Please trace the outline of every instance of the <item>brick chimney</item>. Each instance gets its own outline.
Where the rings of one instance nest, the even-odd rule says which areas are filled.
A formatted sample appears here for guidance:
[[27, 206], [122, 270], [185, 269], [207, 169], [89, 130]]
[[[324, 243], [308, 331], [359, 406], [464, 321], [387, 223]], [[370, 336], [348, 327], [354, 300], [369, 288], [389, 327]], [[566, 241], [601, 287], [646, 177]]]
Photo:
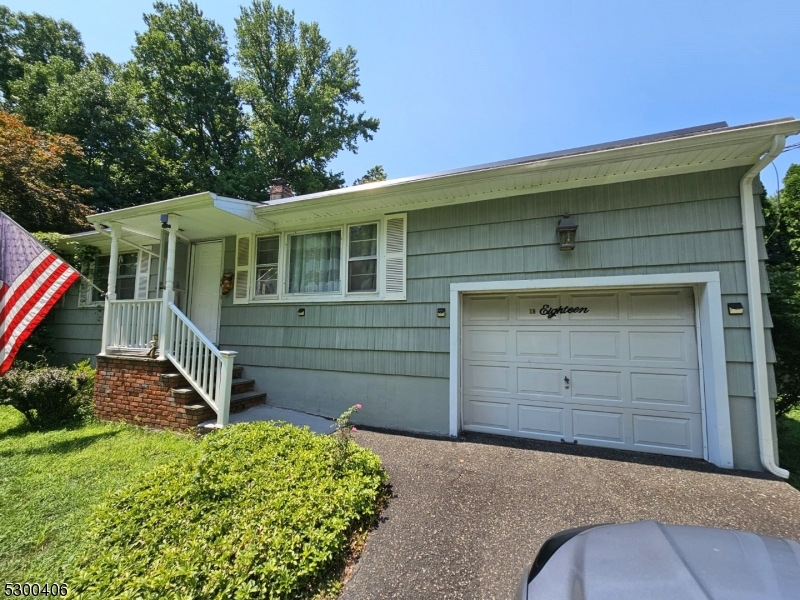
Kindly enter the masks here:
[[270, 200], [274, 200], [292, 197], [294, 196], [293, 191], [289, 188], [288, 183], [284, 178], [276, 178], [272, 180], [272, 184], [269, 189], [270, 195]]

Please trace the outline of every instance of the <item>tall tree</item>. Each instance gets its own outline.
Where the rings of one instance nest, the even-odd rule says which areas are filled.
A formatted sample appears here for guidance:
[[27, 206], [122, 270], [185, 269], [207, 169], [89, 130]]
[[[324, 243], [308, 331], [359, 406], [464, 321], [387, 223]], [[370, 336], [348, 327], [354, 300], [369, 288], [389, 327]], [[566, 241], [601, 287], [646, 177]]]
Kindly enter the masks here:
[[47, 62], [35, 63], [27, 66], [23, 77], [8, 84], [17, 112], [28, 125], [50, 132], [74, 136], [82, 146], [82, 154], [67, 158], [68, 174], [77, 185], [93, 190], [86, 201], [99, 210], [109, 210], [163, 198], [162, 190], [173, 191], [168, 169], [162, 168], [160, 156], [148, 147], [153, 136], [149, 122], [146, 118], [137, 83], [126, 76], [124, 70], [104, 55], [94, 54], [82, 69], [58, 56]]
[[175, 165], [182, 165], [185, 171], [181, 175], [187, 192], [209, 189], [219, 191], [216, 185], [217, 175], [224, 174], [227, 179], [240, 164], [240, 149], [244, 135], [244, 121], [239, 101], [234, 93], [231, 76], [227, 67], [229, 56], [224, 30], [212, 20], [206, 19], [196, 4], [187, 0], [180, 0], [177, 4], [155, 3], [153, 13], [143, 15], [147, 30], [137, 34], [131, 71], [142, 87], [147, 108], [152, 121], [159, 129], [157, 147], [164, 157], [173, 157]]
[[784, 187], [779, 196], [768, 199], [764, 204], [766, 243], [769, 257], [767, 267], [771, 292], [769, 298], [770, 311], [773, 323], [772, 337], [776, 355], [775, 371], [778, 394], [775, 411], [782, 415], [800, 404], [800, 316], [800, 165], [794, 164], [789, 169], [784, 179]]
[[23, 77], [27, 66], [39, 63], [48, 63], [56, 57], [68, 62], [78, 68], [82, 67], [87, 61], [81, 34], [67, 21], [53, 19], [37, 13], [14, 13], [4, 6], [0, 6], [0, 91], [5, 102], [9, 102], [9, 83]]
[[[329, 171], [329, 163], [342, 150], [357, 152], [359, 139], [370, 140], [379, 127], [380, 120], [351, 112], [351, 105], [364, 102], [360, 90], [359, 72], [355, 49], [350, 46], [332, 51], [330, 44], [321, 34], [317, 23], [296, 23], [294, 12], [271, 4], [270, 0], [254, 0], [249, 7], [243, 7], [236, 21], [237, 53], [240, 75], [237, 81], [237, 90], [251, 110], [252, 150], [264, 169], [263, 183], [274, 177], [285, 177], [298, 193], [308, 193], [340, 187], [345, 183], [342, 174]], [[266, 192], [266, 186], [255, 191], [260, 199]]]
[[79, 155], [82, 150], [73, 137], [48, 134], [27, 126], [19, 119], [8, 113], [0, 112], [0, 209], [29, 231], [43, 230], [64, 233], [70, 233], [85, 229], [85, 218], [90, 209], [80, 201], [88, 191], [70, 183], [66, 176], [65, 157]]

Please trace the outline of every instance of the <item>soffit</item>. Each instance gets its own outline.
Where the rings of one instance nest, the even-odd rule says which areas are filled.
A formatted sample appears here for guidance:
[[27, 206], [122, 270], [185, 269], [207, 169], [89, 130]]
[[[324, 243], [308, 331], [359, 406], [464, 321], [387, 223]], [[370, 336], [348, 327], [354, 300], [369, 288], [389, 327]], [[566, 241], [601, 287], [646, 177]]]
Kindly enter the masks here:
[[597, 146], [581, 149], [574, 154], [554, 153], [519, 161], [510, 161], [442, 174], [371, 184], [266, 203], [254, 208], [256, 215], [274, 227], [291, 228], [314, 222], [357, 219], [363, 216], [391, 212], [397, 212], [532, 193], [741, 166], [753, 165], [768, 148], [776, 134], [794, 135], [800, 132], [800, 121], [788, 119], [734, 128], [724, 128], [698, 132], [684, 137], [651, 140], [644, 138], [630, 146]]

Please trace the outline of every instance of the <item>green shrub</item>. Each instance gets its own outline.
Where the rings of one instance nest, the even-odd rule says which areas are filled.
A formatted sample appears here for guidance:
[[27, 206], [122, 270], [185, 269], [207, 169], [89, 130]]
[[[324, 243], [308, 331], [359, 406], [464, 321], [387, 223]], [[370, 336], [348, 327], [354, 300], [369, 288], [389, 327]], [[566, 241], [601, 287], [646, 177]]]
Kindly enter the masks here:
[[77, 365], [74, 370], [55, 367], [39, 367], [23, 364], [11, 370], [0, 379], [0, 404], [8, 404], [23, 413], [31, 427], [38, 430], [54, 429], [83, 418], [88, 418], [92, 411], [91, 404], [94, 379], [94, 371], [87, 360]]
[[386, 478], [377, 455], [354, 444], [345, 462], [337, 466], [336, 441], [330, 436], [321, 436], [286, 424], [258, 422], [231, 426], [204, 437], [199, 458], [158, 468], [141, 481], [112, 495], [97, 511], [89, 531], [88, 546], [93, 549], [85, 556], [69, 586], [79, 598], [117, 597], [136, 598], [309, 598], [337, 591], [338, 571], [347, 555], [351, 536], [371, 523], [378, 514]]

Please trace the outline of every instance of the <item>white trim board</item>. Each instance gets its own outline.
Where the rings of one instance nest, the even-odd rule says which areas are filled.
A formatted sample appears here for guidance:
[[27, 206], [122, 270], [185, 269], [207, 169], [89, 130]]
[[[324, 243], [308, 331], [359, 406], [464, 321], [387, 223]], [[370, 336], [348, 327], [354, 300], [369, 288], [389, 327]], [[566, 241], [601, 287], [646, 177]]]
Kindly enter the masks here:
[[677, 286], [689, 286], [694, 288], [697, 308], [699, 347], [699, 365], [702, 375], [702, 388], [704, 400], [704, 453], [706, 460], [720, 467], [733, 469], [733, 456], [722, 313], [722, 302], [718, 272], [688, 273], [505, 281], [454, 283], [450, 285], [450, 376], [449, 399], [449, 434], [454, 437], [461, 431], [461, 404], [460, 400], [461, 382], [461, 307], [463, 293], [508, 292], [555, 289], [561, 290]]

